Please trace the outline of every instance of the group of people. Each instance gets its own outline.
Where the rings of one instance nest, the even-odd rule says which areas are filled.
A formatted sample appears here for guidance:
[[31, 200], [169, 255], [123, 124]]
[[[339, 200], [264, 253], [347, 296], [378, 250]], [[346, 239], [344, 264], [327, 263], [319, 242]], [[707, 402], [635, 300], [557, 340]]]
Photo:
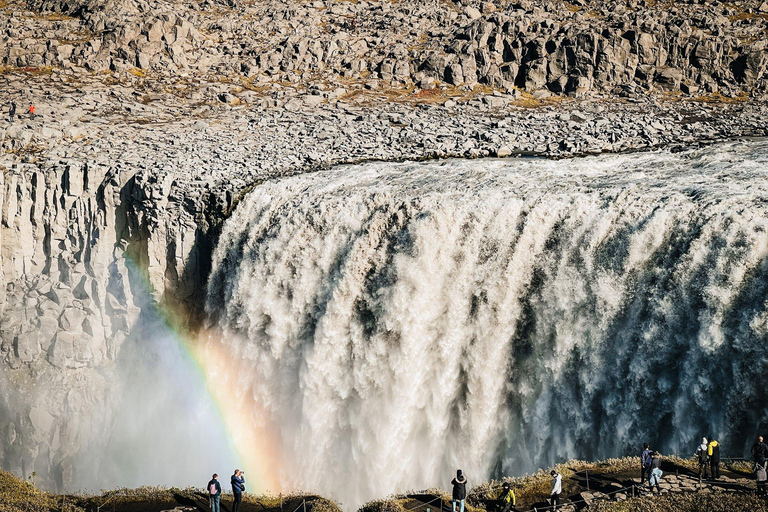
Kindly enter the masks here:
[[663, 474], [661, 468], [661, 454], [657, 451], [650, 450], [648, 443], [644, 443], [641, 455], [641, 482], [648, 481], [649, 487], [652, 494], [655, 489], [659, 494], [660, 492], [659, 482]]
[[699, 476], [705, 478], [720, 479], [720, 450], [719, 443], [715, 440], [708, 441], [705, 436], [694, 454], [697, 459]]
[[[720, 447], [717, 441], [703, 438], [695, 453], [698, 461], [698, 469], [700, 477], [720, 478]], [[644, 443], [641, 455], [641, 481], [648, 481], [651, 492], [660, 492], [659, 484], [662, 476], [660, 452], [651, 450], [648, 443]], [[751, 449], [754, 462], [754, 470], [756, 477], [758, 494], [765, 495], [768, 482], [767, 466], [768, 462], [768, 446], [761, 435]], [[467, 494], [467, 479], [460, 468], [451, 483], [453, 487], [452, 496], [452, 512], [465, 512], [465, 502]], [[232, 512], [238, 512], [245, 486], [244, 472], [236, 468], [230, 481], [234, 498]], [[504, 482], [498, 504], [501, 512], [516, 512], [516, 495], [508, 482]], [[210, 497], [211, 512], [220, 512], [220, 498], [222, 491], [217, 473], [213, 475], [207, 486]], [[550, 474], [552, 478], [552, 485], [550, 493], [550, 502], [553, 510], [557, 509], [562, 491], [562, 474], [553, 469]]]
[[[9, 105], [8, 116], [9, 122], [13, 123], [17, 114], [17, 107], [15, 102], [11, 101]], [[36, 108], [33, 104], [29, 104], [26, 114], [31, 118], [34, 118], [35, 114]]]
[[[238, 512], [242, 499], [242, 495], [245, 490], [245, 483], [244, 472], [238, 469], [235, 469], [230, 481], [233, 495], [233, 505], [232, 512]], [[222, 490], [220, 482], [218, 480], [218, 474], [214, 473], [211, 480], [207, 483], [206, 490], [209, 495], [211, 512], [220, 512], [220, 503]]]
[[[459, 512], [464, 512], [465, 506], [467, 479], [460, 468], [451, 483], [453, 487], [452, 498], [452, 512], [459, 508]], [[498, 508], [499, 512], [512, 512], [516, 511], [516, 496], [509, 482], [503, 482], [500, 496], [497, 500]], [[556, 510], [560, 502], [560, 496], [562, 492], [562, 474], [553, 469], [550, 474], [552, 477], [552, 486], [550, 494], [550, 502], [552, 510]]]
[[[707, 478], [715, 480], [720, 479], [720, 445], [718, 441], [704, 437], [693, 455], [698, 463], [698, 473], [700, 478]], [[767, 494], [768, 480], [768, 447], [760, 435], [750, 451], [753, 459], [753, 470], [757, 485], [757, 494], [762, 495]], [[661, 469], [661, 457], [658, 452], [649, 450], [649, 444], [645, 442], [641, 456], [641, 478], [643, 482], [647, 478], [652, 492], [654, 487], [659, 490], [659, 480], [662, 475]]]

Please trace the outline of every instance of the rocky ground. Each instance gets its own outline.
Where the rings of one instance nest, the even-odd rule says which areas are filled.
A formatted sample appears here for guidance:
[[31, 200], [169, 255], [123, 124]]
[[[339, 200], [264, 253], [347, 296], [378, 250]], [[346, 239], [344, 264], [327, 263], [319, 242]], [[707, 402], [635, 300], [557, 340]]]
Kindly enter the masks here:
[[[564, 477], [561, 511], [636, 512], [698, 511], [713, 510], [719, 512], [768, 511], [766, 499], [755, 496], [754, 481], [747, 472], [724, 466], [720, 480], [700, 480], [690, 468], [692, 462], [677, 459], [664, 462], [664, 475], [659, 486], [661, 491], [651, 493], [638, 479], [635, 471], [627, 469], [640, 463], [637, 457], [591, 463], [574, 460], [557, 467]], [[0, 512], [51, 512], [56, 511], [79, 512], [99, 509], [120, 512], [208, 511], [208, 500], [203, 490], [153, 487], [107, 491], [99, 495], [55, 495], [37, 490], [32, 480], [25, 482], [0, 469]], [[298, 494], [274, 496], [245, 493], [241, 509], [246, 512], [293, 512], [304, 510], [305, 503], [307, 512], [341, 512], [341, 507], [332, 501], [310, 494]], [[450, 510], [450, 495], [443, 491], [433, 489], [392, 496], [363, 505], [357, 512], [412, 512], [430, 510], [445, 512]], [[547, 498], [551, 478], [546, 470], [524, 477], [504, 479], [511, 483], [517, 497], [517, 511], [548, 510]], [[494, 481], [478, 485], [469, 492], [466, 509], [470, 512], [497, 512], [501, 482]], [[223, 493], [221, 510], [232, 510], [232, 493]]]
[[[662, 464], [663, 474], [658, 491], [650, 492], [646, 482], [640, 482], [638, 472], [639, 458], [628, 457], [599, 462], [570, 461], [555, 467], [563, 475], [560, 511], [568, 512], [597, 510], [603, 512], [665, 511], [746, 510], [765, 510], [768, 506], [764, 498], [755, 497], [755, 483], [749, 471], [749, 464], [721, 465], [721, 477], [717, 480], [699, 479], [692, 460], [685, 460], [675, 457], [665, 458]], [[359, 512], [405, 512], [430, 509], [447, 512], [450, 508], [450, 495], [443, 491], [429, 490], [424, 492], [398, 495], [370, 502], [362, 507]], [[548, 500], [551, 484], [549, 470], [541, 470], [537, 473], [529, 476], [502, 479], [511, 484], [517, 499], [517, 509], [522, 512], [550, 510]], [[497, 499], [501, 491], [501, 481], [492, 481], [475, 486], [467, 495], [467, 508], [471, 512], [499, 511]]]
[[[179, 330], [195, 330], [201, 318], [201, 306], [218, 228], [242, 195], [261, 180], [357, 160], [538, 155], [557, 158], [605, 152], [684, 147], [727, 139], [768, 135], [768, 4], [760, 0], [675, 2], [558, 0], [477, 2], [428, 1], [126, 0], [0, 0], [0, 275], [0, 462], [24, 478], [36, 470], [45, 487], [63, 489], [77, 480], [78, 452], [109, 437], [111, 411], [118, 406], [114, 363], [122, 345], [141, 335], [132, 329], [143, 309], [159, 306], [178, 312]], [[32, 103], [37, 115], [6, 119], [10, 101], [22, 115]]]

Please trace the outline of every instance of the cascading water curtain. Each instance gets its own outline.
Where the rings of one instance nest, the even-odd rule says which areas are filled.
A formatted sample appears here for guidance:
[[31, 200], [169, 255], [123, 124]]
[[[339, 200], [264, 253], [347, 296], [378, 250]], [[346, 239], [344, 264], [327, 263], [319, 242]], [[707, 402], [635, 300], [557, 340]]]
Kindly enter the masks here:
[[253, 423], [268, 424], [276, 435], [283, 458], [279, 472], [284, 484], [334, 496], [348, 507], [397, 491], [447, 485], [456, 468], [464, 469], [472, 485], [498, 474], [518, 474], [572, 458], [594, 459], [636, 453], [644, 441], [668, 453], [689, 454], [702, 434], [720, 438], [728, 455], [739, 456], [765, 422], [768, 326], [768, 142], [723, 145], [675, 154], [665, 152], [559, 161], [460, 161], [357, 165], [264, 183], [249, 194], [226, 223], [214, 259], [207, 308], [211, 329], [239, 367], [243, 408], [258, 406]]

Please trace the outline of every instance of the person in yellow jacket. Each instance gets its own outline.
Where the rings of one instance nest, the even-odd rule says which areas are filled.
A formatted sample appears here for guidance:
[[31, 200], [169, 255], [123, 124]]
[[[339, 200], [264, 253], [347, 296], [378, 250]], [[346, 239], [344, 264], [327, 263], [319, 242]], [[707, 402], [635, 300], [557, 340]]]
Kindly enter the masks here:
[[508, 482], [504, 482], [502, 486], [502, 491], [499, 500], [502, 512], [508, 512], [516, 510], [516, 497], [513, 490]]
[[713, 479], [719, 479], [720, 477], [719, 465], [720, 461], [720, 450], [719, 443], [715, 440], [711, 440], [708, 444], [708, 453], [711, 471], [710, 470], [710, 474]]

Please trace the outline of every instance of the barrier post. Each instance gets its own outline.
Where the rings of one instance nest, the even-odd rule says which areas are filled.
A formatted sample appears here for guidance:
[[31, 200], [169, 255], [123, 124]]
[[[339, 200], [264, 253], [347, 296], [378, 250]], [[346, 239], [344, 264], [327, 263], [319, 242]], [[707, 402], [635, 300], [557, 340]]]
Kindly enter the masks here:
[[586, 482], [587, 490], [589, 493], [590, 489], [589, 484], [588, 469], [585, 471], [586, 477]]

